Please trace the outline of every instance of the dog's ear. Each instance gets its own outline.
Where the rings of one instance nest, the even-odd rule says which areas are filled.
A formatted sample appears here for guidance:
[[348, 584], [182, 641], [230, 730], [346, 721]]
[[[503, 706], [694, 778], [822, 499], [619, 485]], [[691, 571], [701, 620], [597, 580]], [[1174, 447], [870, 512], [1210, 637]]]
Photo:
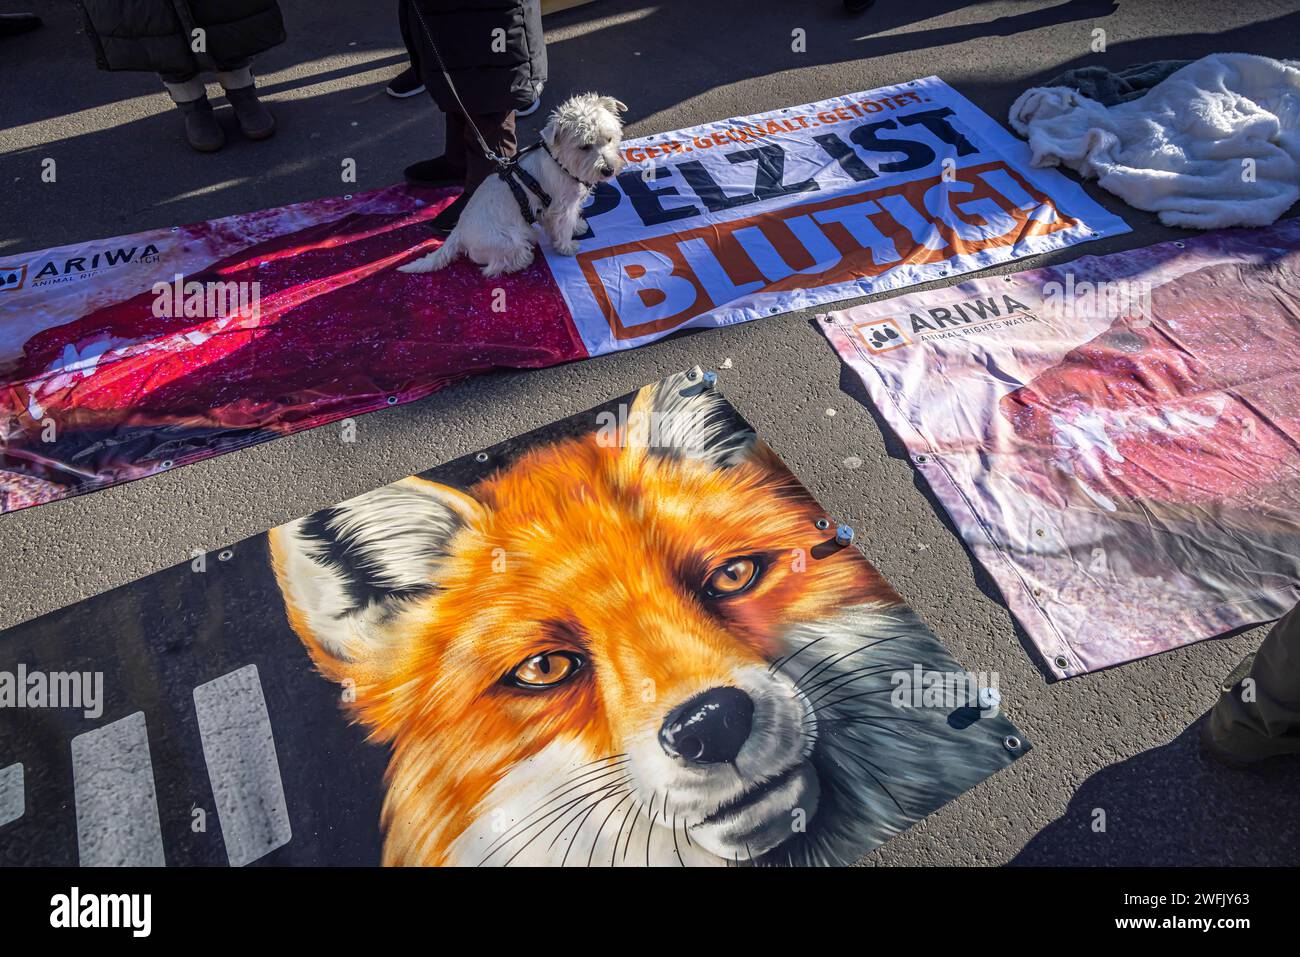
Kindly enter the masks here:
[[610, 96], [600, 96], [600, 102], [602, 106], [611, 112], [619, 114], [626, 113], [628, 109], [627, 105], [615, 98]]
[[368, 681], [382, 674], [402, 635], [412, 631], [401, 627], [401, 614], [437, 585], [438, 568], [455, 533], [482, 513], [482, 505], [460, 491], [418, 478], [407, 478], [273, 529], [269, 534], [274, 568], [290, 622], [320, 670], [334, 680]]
[[757, 436], [736, 414], [708, 381], [699, 367], [675, 374], [639, 391], [629, 411], [627, 429], [623, 444], [631, 456], [652, 455], [701, 461], [715, 468], [726, 468], [749, 460], [756, 450]]

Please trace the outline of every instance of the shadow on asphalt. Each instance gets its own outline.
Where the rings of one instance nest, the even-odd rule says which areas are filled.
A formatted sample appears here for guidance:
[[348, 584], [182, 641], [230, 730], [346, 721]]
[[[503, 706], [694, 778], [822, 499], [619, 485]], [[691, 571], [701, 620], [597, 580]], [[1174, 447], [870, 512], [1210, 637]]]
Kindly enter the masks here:
[[948, 0], [913, 1], [908, 3], [879, 3], [862, 19], [865, 36], [858, 39], [859, 46], [855, 48], [856, 56], [881, 56], [908, 51], [943, 47], [993, 37], [1008, 37], [1027, 31], [1083, 20], [1093, 20], [1111, 15], [1118, 9], [1119, 0], [1065, 0], [1052, 6], [1036, 8], [986, 21], [919, 30], [891, 36], [877, 35], [951, 12], [957, 5]]
[[[547, 16], [547, 31], [572, 35], [548, 43], [551, 76], [544, 99], [548, 105], [597, 83], [631, 103], [630, 124], [655, 117], [709, 91], [759, 77], [831, 64], [845, 64], [839, 88], [822, 90], [823, 96], [864, 87], [863, 63], [935, 47], [934, 73], [944, 74], [946, 46], [1036, 31], [1070, 22], [1106, 24], [1114, 0], [1072, 0], [978, 23], [878, 36], [950, 12], [952, 0], [914, 0], [909, 4], [879, 3], [863, 16], [847, 17], [839, 4], [824, 1], [801, 8], [795, 19], [781, 2], [754, 2], [745, 14], [754, 28], [743, 43], [719, 44], [717, 38], [735, 33], [735, 10], [726, 4], [702, 4], [692, 12], [693, 30], [683, 32], [677, 11], [668, 4], [646, 8], [642, 0], [608, 0]], [[382, 94], [383, 81], [272, 104], [281, 128], [274, 139], [252, 144], [240, 138], [227, 106], [217, 109], [229, 141], [219, 154], [197, 155], [185, 145], [179, 117], [170, 111], [6, 154], [5, 162], [25, 171], [47, 156], [60, 161], [60, 178], [77, 190], [100, 191], [122, 178], [154, 184], [154, 190], [130, 189], [113, 213], [96, 221], [95, 236], [212, 218], [214, 210], [230, 214], [383, 186], [399, 180], [405, 164], [434, 155], [442, 146], [442, 119], [425, 97], [396, 103]], [[72, 112], [159, 90], [155, 76], [97, 71], [74, 7], [47, 12], [45, 29], [4, 43], [4, 85], [16, 92], [34, 85], [48, 88], [48, 95], [8, 97], [4, 126], [22, 126], [61, 112]], [[401, 46], [395, 19], [333, 5], [283, 0], [289, 41], [258, 58], [254, 71], [265, 72], [346, 52], [349, 44]], [[1218, 34], [1152, 37], [1112, 43], [1105, 50], [1052, 64], [1037, 80], [1086, 64], [1122, 66], [1171, 56], [1192, 57], [1236, 48], [1273, 56], [1294, 55], [1289, 38], [1300, 33], [1299, 11]], [[37, 248], [71, 240], [66, 223], [47, 214], [42, 190], [20, 190], [14, 195], [16, 222], [33, 224], [32, 233], [10, 236], [4, 247]], [[1011, 72], [1003, 79], [957, 81], [956, 89], [998, 120], [1028, 83]], [[385, 53], [375, 60], [263, 86], [270, 96], [391, 64], [396, 75], [403, 56]], [[812, 39], [805, 53], [791, 50], [791, 24], [797, 22]], [[544, 110], [521, 122], [520, 139], [527, 142], [546, 120]], [[340, 161], [355, 160], [359, 182], [341, 183]], [[14, 86], [14, 77], [25, 77], [26, 88]], [[1086, 31], [1077, 46], [1087, 49]]]
[[[1256, 770], [1235, 772], [1207, 759], [1199, 750], [1199, 720], [1168, 744], [1147, 751], [1094, 773], [1081, 784], [1062, 816], [1037, 833], [1008, 864], [1051, 866], [1300, 866], [1300, 818], [1295, 809], [1300, 787], [1300, 757], [1279, 759]], [[1103, 811], [1105, 831], [1093, 830]]]

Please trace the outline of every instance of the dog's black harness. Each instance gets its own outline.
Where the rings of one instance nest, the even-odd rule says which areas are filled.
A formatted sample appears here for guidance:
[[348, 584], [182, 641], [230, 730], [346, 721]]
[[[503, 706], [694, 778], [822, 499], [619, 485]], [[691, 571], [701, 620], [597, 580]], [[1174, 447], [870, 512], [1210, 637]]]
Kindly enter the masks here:
[[499, 157], [497, 174], [508, 186], [518, 205], [522, 216], [529, 225], [535, 224], [537, 220], [527, 194], [532, 193], [537, 199], [542, 210], [549, 207], [551, 198], [542, 188], [537, 179], [517, 164], [519, 159], [528, 153], [539, 148], [543, 150], [559, 169], [577, 183], [589, 189], [595, 188], [595, 184], [588, 183], [573, 174], [555, 157], [544, 140], [540, 140], [520, 151], [514, 157], [503, 161]]
[[544, 142], [540, 140], [536, 143], [520, 151], [508, 161], [499, 161], [497, 174], [509, 188], [519, 207], [522, 216], [528, 225], [534, 225], [537, 221], [528, 196], [529, 191], [536, 196], [541, 210], [548, 209], [552, 198], [545, 192], [536, 178], [517, 164], [519, 158], [539, 147], [545, 148]]

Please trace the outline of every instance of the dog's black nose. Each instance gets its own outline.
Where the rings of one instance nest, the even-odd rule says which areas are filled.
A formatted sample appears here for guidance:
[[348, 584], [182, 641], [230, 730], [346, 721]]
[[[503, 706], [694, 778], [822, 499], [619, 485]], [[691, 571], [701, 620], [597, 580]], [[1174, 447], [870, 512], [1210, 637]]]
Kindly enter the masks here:
[[737, 688], [719, 687], [706, 691], [673, 710], [666, 718], [659, 732], [661, 746], [668, 755], [695, 764], [724, 763], [734, 761], [751, 732], [754, 704], [749, 695]]

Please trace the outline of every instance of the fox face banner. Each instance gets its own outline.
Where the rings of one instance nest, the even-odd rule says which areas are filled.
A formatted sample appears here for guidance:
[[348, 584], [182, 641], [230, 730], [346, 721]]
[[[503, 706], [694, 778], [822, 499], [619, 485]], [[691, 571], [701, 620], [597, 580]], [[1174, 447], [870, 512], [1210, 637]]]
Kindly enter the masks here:
[[231, 547], [10, 630], [0, 640], [0, 678], [22, 701], [0, 726], [0, 863], [522, 865], [789, 865], [849, 863], [1013, 760], [1029, 747], [1000, 710], [996, 676], [965, 672], [858, 551], [837, 542], [835, 524], [699, 371], [693, 369], [540, 431], [346, 501]]
[[904, 441], [914, 461], [1058, 678], [1149, 655], [1282, 615], [1300, 598], [1300, 223], [1292, 219], [1265, 230], [1225, 232], [956, 286], [834, 313], [819, 323], [842, 358], [858, 373], [878, 410]]
[[261, 441], [423, 396], [466, 376], [498, 367], [540, 367], [641, 345], [685, 327], [722, 325], [940, 278], [1128, 230], [1056, 171], [1031, 169], [1027, 148], [940, 80], [928, 79], [625, 142], [626, 169], [590, 195], [576, 257], [566, 257], [543, 243], [544, 262], [489, 281], [465, 258], [435, 274], [406, 275], [395, 268], [440, 245], [427, 226], [454, 194], [396, 187], [5, 257], [0, 262], [0, 511], [9, 511], [146, 476]]

